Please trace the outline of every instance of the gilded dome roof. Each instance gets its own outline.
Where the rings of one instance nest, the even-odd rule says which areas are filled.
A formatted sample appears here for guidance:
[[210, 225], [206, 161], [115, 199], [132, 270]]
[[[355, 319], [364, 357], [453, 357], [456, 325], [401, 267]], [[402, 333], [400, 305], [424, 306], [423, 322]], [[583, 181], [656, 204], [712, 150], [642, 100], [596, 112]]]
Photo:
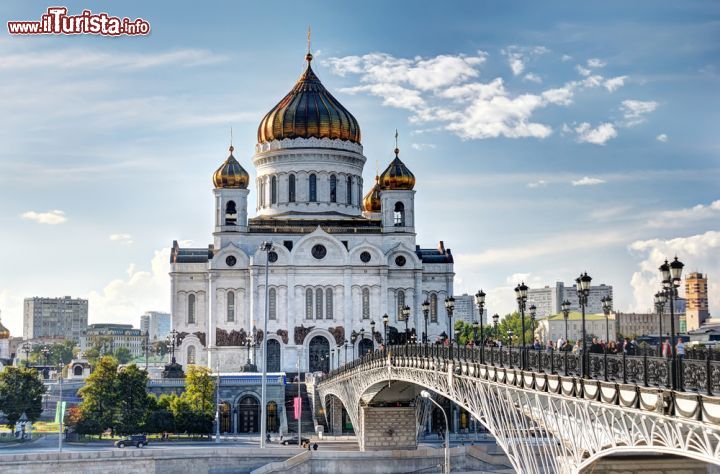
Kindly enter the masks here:
[[234, 146], [229, 147], [230, 154], [229, 156], [213, 175], [213, 183], [216, 189], [217, 188], [247, 189], [249, 182], [249, 175], [247, 172], [233, 156]]
[[383, 190], [413, 190], [416, 181], [413, 174], [399, 158], [399, 148], [395, 148], [395, 157], [388, 167], [383, 172], [380, 176], [380, 185]]
[[258, 143], [261, 143], [288, 138], [323, 138], [345, 140], [360, 144], [361, 138], [360, 128], [357, 121], [349, 111], [327, 91], [311, 68], [312, 55], [308, 53], [307, 58], [307, 67], [293, 88], [262, 120], [258, 129]]
[[0, 321], [0, 339], [8, 339], [10, 336], [10, 332], [8, 328], [6, 328]]
[[379, 176], [376, 176], [374, 185], [367, 194], [363, 197], [363, 209], [367, 212], [381, 212], [381, 204], [380, 193], [381, 189], [379, 181]]

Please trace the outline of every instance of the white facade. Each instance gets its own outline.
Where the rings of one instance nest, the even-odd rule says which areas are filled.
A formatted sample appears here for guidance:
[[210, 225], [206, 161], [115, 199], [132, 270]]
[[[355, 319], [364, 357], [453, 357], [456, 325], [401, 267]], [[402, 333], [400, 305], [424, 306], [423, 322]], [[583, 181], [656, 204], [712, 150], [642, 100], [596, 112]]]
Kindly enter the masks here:
[[[570, 311], [581, 311], [575, 285], [567, 286], [562, 282], [556, 282], [555, 286], [546, 286], [542, 288], [532, 288], [528, 290], [528, 306], [534, 304], [537, 308], [536, 313], [538, 318], [544, 318], [562, 311], [561, 305], [564, 300], [570, 301]], [[603, 313], [602, 298], [607, 297], [613, 298], [613, 289], [611, 285], [600, 284], [602, 285], [592, 286], [591, 285], [586, 308], [586, 314]]]
[[[548, 336], [553, 342], [557, 342], [560, 337], [565, 337], [565, 321], [562, 315], [556, 316], [536, 321], [536, 327], [535, 336], [545, 343], [548, 341]], [[594, 314], [587, 314], [585, 323], [587, 336], [596, 337], [602, 340], [606, 340], [606, 321], [604, 315]], [[582, 338], [582, 321], [579, 314], [573, 312], [567, 322], [567, 329], [568, 339], [573, 342]], [[615, 314], [610, 314], [608, 318], [608, 326], [609, 340], [616, 340], [616, 333]]]
[[82, 299], [74, 299], [69, 296], [59, 298], [45, 298], [41, 297], [25, 298], [24, 303], [23, 338], [32, 339], [46, 337], [62, 337], [79, 341], [88, 325], [88, 300]]
[[105, 347], [106, 353], [113, 353], [118, 349], [122, 347], [127, 348], [133, 357], [137, 357], [144, 354], [144, 334], [138, 329], [132, 327], [132, 325], [105, 323], [91, 324], [86, 331], [86, 335], [80, 338], [80, 350], [84, 352], [92, 346], [97, 338], [105, 338], [109, 340], [110, 347]]

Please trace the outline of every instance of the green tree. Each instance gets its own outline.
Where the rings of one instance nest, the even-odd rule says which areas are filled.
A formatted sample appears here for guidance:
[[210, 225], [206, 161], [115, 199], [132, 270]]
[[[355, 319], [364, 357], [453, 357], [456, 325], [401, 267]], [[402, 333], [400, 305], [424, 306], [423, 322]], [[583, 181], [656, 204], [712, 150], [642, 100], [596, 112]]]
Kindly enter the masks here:
[[5, 414], [8, 426], [12, 428], [24, 412], [28, 419], [33, 422], [38, 419], [42, 411], [42, 397], [46, 389], [38, 373], [35, 369], [12, 367], [6, 367], [0, 374], [0, 410]]
[[[499, 336], [505, 345], [509, 344], [508, 333], [508, 329], [513, 332], [512, 346], [522, 346], [522, 322], [519, 312], [514, 312], [507, 315], [498, 324]], [[533, 334], [531, 328], [530, 318], [526, 313], [525, 320], [525, 341], [527, 345], [531, 345], [534, 340]]]
[[[48, 345], [38, 344], [33, 345], [30, 353], [29, 358], [32, 363], [39, 364], [59, 365], [69, 363], [78, 352], [77, 343], [72, 340], [68, 340], [61, 343], [52, 344]], [[44, 349], [48, 350], [47, 359], [45, 358]]]
[[113, 355], [117, 359], [120, 364], [125, 364], [132, 360], [132, 355], [129, 349], [125, 347], [119, 347]]
[[112, 336], [95, 336], [90, 339], [90, 343], [89, 347], [84, 354], [92, 366], [95, 366], [101, 357], [108, 355], [112, 355], [112, 349], [113, 341]]
[[111, 356], [103, 356], [95, 366], [92, 374], [87, 378], [85, 386], [80, 389], [79, 393], [82, 398], [82, 402], [80, 406], [82, 414], [84, 420], [95, 420], [102, 430], [112, 429], [116, 426], [118, 415], [118, 361]]
[[189, 365], [187, 371], [185, 382], [185, 391], [182, 396], [189, 404], [193, 411], [208, 414], [213, 416], [215, 412], [215, 382], [208, 367]]
[[[462, 321], [456, 321], [454, 325], [455, 332], [453, 337], [459, 333], [459, 335], [455, 341], [460, 345], [465, 345], [474, 339], [475, 336], [473, 324]], [[491, 326], [487, 325], [483, 327], [483, 336], [486, 338], [491, 336]], [[480, 328], [478, 325], [477, 334], [477, 339], [480, 340], [481, 336]]]
[[117, 376], [117, 432], [121, 434], [131, 434], [139, 432], [141, 427], [144, 423], [151, 403], [148, 395], [146, 389], [148, 377], [146, 372], [138, 368], [134, 363], [121, 369]]

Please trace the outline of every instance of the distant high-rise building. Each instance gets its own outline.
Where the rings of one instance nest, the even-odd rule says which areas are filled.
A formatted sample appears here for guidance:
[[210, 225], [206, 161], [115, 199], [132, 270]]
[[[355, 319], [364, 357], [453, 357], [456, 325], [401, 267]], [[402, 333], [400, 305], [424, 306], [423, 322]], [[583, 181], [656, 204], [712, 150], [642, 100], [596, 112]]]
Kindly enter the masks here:
[[[474, 295], [462, 294], [464, 295], [454, 296], [455, 300], [455, 304], [453, 314], [454, 321], [463, 321], [467, 323], [471, 323], [475, 321], [479, 321], [478, 317], [479, 313], [478, 309], [475, 303], [475, 299]], [[487, 320], [487, 307], [483, 310], [485, 315], [484, 322], [486, 325], [490, 323]]]
[[[556, 282], [554, 287], [546, 286], [542, 288], [529, 289], [527, 306], [536, 305], [536, 313], [538, 318], [544, 318], [561, 312], [561, 305], [564, 300], [570, 301], [570, 310], [578, 312], [581, 311], [575, 285], [567, 286], [562, 282]], [[602, 284], [597, 286], [591, 286], [586, 307], [586, 314], [598, 314], [603, 313], [601, 298], [613, 296], [613, 289], [611, 285]]]
[[698, 272], [694, 272], [687, 275], [685, 279], [685, 292], [686, 308], [685, 312], [686, 326], [686, 331], [691, 331], [699, 328], [709, 316], [709, 308], [707, 282], [707, 276]]
[[61, 298], [45, 298], [41, 297], [25, 298], [24, 305], [23, 335], [25, 339], [33, 339], [45, 337], [62, 337], [79, 341], [88, 325], [88, 300], [71, 298], [69, 295]]
[[149, 311], [141, 316], [140, 328], [143, 334], [148, 333], [150, 340], [161, 340], [167, 337], [170, 332], [171, 326], [171, 317], [169, 313], [166, 313], [154, 311]]

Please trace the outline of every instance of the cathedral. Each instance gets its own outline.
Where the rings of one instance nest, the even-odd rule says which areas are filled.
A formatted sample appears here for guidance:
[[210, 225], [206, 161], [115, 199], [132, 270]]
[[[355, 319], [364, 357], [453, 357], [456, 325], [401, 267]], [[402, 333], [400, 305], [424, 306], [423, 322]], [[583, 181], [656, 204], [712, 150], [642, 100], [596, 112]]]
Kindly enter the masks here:
[[[401, 159], [397, 146], [392, 160], [364, 195], [362, 174], [365, 163], [359, 122], [323, 85], [311, 67], [312, 55], [308, 52], [306, 68], [290, 92], [266, 114], [259, 124], [253, 164], [257, 177], [252, 188], [258, 194], [255, 217], [248, 217], [247, 200], [251, 190], [250, 175], [233, 155], [234, 149], [213, 175], [214, 217], [213, 243], [206, 248], [182, 248], [174, 241], [171, 253], [171, 300], [173, 328], [177, 331], [177, 359], [180, 364], [200, 364], [225, 373], [242, 372], [265, 363], [269, 372], [304, 372], [327, 371], [384, 343], [387, 333], [391, 342], [401, 341], [408, 335], [421, 342], [427, 325], [427, 340], [434, 341], [448, 330], [444, 301], [453, 291], [453, 257], [442, 241], [434, 248], [422, 248], [416, 244], [414, 197], [416, 178]], [[260, 343], [267, 341], [267, 358], [263, 360]], [[261, 331], [267, 310], [267, 335]]]

